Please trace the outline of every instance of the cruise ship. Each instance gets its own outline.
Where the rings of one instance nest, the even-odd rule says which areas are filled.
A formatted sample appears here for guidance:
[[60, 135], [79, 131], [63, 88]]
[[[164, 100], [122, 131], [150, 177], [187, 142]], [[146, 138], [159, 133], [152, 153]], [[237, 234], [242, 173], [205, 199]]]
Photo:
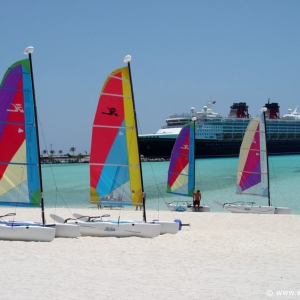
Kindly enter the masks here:
[[[212, 105], [216, 102], [211, 100], [198, 113], [192, 106], [190, 113], [178, 114], [172, 114], [166, 120], [166, 124], [154, 134], [143, 134], [139, 135], [139, 146], [141, 155], [145, 158], [169, 158], [176, 139], [183, 125], [192, 121], [192, 118], [196, 117], [195, 126], [196, 130], [195, 153], [196, 158], [213, 157], [231, 157], [238, 156], [243, 137], [251, 117], [248, 112], [248, 105], [244, 102], [234, 103], [230, 108], [230, 112], [228, 117], [222, 117], [217, 113], [212, 110]], [[279, 103], [270, 103], [270, 99], [265, 105], [267, 109], [266, 114], [267, 136], [267, 145], [269, 154], [273, 155], [288, 154], [300, 154], [300, 115], [297, 111], [297, 107], [293, 112], [290, 108], [287, 113], [280, 118]]]

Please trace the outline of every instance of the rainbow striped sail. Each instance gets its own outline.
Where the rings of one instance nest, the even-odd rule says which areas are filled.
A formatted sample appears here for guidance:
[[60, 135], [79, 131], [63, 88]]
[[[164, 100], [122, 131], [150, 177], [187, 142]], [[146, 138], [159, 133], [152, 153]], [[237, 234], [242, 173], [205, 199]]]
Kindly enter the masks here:
[[251, 121], [248, 126], [241, 146], [240, 151], [237, 173], [237, 186], [236, 193], [241, 194], [246, 194], [257, 195], [261, 196], [268, 197], [268, 185], [267, 162], [266, 143], [264, 118], [262, 113], [260, 118], [256, 118]]
[[39, 157], [37, 149], [37, 138], [36, 134], [31, 76], [29, 59], [24, 59], [13, 64], [6, 72], [1, 83], [0, 90], [0, 205], [28, 206], [29, 207], [40, 206], [39, 170], [38, 169]]
[[194, 173], [195, 167], [194, 146], [195, 138], [194, 132], [195, 128], [194, 121], [184, 126], [181, 130], [177, 138], [172, 151], [171, 156], [170, 163], [168, 171], [167, 188], [168, 193], [176, 194], [184, 196], [192, 196], [194, 192], [195, 181], [195, 177]]
[[140, 164], [137, 135], [135, 124], [135, 115], [132, 97], [131, 86], [128, 67], [124, 67], [114, 71], [110, 74], [105, 82], [101, 92], [93, 124], [91, 149], [90, 158], [90, 204], [97, 204], [117, 206], [132, 205], [138, 206], [142, 205], [142, 186]]

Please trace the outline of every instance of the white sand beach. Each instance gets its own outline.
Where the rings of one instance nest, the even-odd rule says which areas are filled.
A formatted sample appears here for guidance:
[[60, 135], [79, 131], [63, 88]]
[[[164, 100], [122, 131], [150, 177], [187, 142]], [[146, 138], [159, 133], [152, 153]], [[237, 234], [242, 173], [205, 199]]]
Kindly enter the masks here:
[[[159, 299], [294, 299], [299, 297], [276, 296], [276, 291], [300, 291], [299, 281], [300, 263], [300, 215], [255, 215], [224, 213], [197, 213], [191, 212], [179, 213], [147, 211], [148, 220], [156, 219], [165, 220], [181, 219], [183, 223], [190, 223], [191, 227], [185, 227], [176, 235], [165, 235], [150, 239], [132, 237], [128, 238], [112, 238], [80, 237], [76, 239], [68, 239], [58, 238], [49, 243], [0, 241], [1, 273], [0, 278], [1, 286], [0, 299]], [[128, 211], [85, 209], [72, 209], [72, 213], [79, 213], [85, 215], [96, 215], [109, 213], [113, 219], [120, 215], [122, 219], [141, 219], [142, 215], [140, 211]], [[36, 221], [39, 211], [35, 209], [17, 209], [17, 220], [29, 220]], [[55, 210], [46, 208], [47, 215], [53, 213], [65, 217], [71, 216], [67, 209], [60, 208]], [[13, 211], [8, 208], [0, 208], [1, 215]], [[273, 292], [272, 298], [266, 294], [269, 289]], [[53, 221], [48, 215], [47, 222]]]

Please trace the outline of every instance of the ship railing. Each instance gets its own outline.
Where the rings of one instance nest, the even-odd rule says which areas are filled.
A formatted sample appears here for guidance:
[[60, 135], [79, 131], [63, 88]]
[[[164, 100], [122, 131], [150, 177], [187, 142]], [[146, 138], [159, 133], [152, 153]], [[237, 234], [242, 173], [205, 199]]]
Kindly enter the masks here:
[[174, 113], [172, 114], [170, 114], [169, 117], [170, 118], [186, 117], [191, 117], [191, 119], [194, 115], [195, 114], [185, 113], [180, 114]]

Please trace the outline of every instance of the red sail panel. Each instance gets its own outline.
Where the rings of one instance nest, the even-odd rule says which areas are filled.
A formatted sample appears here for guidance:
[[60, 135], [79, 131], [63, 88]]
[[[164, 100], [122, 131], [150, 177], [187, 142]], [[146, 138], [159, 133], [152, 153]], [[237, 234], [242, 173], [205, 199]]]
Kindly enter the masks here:
[[0, 166], [0, 179], [1, 179], [8, 165], [5, 162], [9, 163], [10, 162], [25, 140], [24, 113], [24, 107], [23, 84], [21, 69], [22, 71], [22, 65], [18, 65], [15, 69], [19, 69], [19, 74], [16, 72], [13, 73], [14, 77], [12, 81], [10, 74], [6, 77], [1, 88], [4, 91], [1, 91], [5, 96], [11, 98], [11, 103], [8, 102], [6, 106], [4, 102], [2, 109], [4, 109], [7, 116], [7, 120], [0, 120], [5, 123], [0, 141], [0, 161], [3, 162]]
[[[119, 125], [120, 127], [124, 120], [124, 109], [123, 94], [122, 77], [122, 71], [128, 67], [126, 67], [114, 71], [109, 76], [103, 86], [99, 99], [94, 121], [93, 126], [91, 150], [90, 163], [105, 163], [119, 130]], [[102, 170], [102, 166], [93, 167], [93, 174], [91, 174], [91, 187], [96, 188]]]

